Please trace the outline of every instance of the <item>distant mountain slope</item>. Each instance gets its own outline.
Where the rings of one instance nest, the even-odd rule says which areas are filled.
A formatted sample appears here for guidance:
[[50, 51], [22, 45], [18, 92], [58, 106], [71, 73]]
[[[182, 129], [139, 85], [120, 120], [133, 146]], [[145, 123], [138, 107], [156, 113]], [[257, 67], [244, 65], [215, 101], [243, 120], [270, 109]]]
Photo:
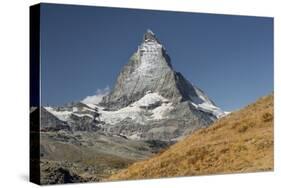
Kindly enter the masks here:
[[273, 170], [273, 95], [263, 97], [263, 98], [239, 111], [233, 113], [217, 121], [210, 127], [201, 129], [197, 131], [183, 140], [177, 143], [162, 153], [148, 160], [135, 163], [128, 168], [115, 175], [109, 179], [113, 180], [151, 178], [180, 176], [197, 175], [223, 173], [264, 171]]

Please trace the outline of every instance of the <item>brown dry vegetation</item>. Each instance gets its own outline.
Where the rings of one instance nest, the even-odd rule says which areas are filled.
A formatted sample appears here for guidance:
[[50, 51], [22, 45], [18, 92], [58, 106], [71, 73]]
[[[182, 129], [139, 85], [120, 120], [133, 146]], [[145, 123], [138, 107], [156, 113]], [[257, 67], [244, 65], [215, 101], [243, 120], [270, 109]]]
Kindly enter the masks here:
[[253, 104], [249, 105], [240, 111], [234, 112], [216, 122], [208, 128], [198, 130], [193, 134], [175, 144], [165, 151], [147, 160], [135, 163], [128, 168], [110, 177], [110, 180], [120, 180], [167, 177], [211, 174], [241, 172], [249, 172], [273, 170], [273, 95], [261, 98]]

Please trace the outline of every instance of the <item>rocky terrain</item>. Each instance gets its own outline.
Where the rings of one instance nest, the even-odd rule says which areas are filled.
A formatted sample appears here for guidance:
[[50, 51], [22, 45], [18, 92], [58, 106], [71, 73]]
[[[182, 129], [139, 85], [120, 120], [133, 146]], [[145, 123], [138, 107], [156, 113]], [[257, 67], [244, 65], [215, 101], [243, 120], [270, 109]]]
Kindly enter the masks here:
[[[91, 132], [76, 132], [72, 134], [60, 131], [58, 132], [47, 132], [41, 133], [40, 154], [41, 152], [41, 165], [45, 168], [41, 168], [42, 176], [42, 181], [49, 185], [53, 182], [56, 182], [55, 177], [49, 173], [57, 173], [51, 171], [61, 168], [67, 170], [73, 174], [79, 175], [81, 180], [92, 178], [91, 181], [99, 181], [121, 169], [136, 161], [145, 159], [158, 152], [158, 148], [157, 143], [136, 141], [128, 140], [124, 138], [116, 136], [106, 136], [101, 133]], [[56, 167], [52, 170], [52, 167], [46, 168], [50, 165]], [[160, 148], [165, 147], [165, 144], [162, 144]], [[72, 183], [67, 181], [66, 181], [63, 183]]]
[[89, 181], [101, 181], [120, 170], [137, 161], [147, 159], [200, 128], [205, 128], [218, 119], [226, 115], [205, 93], [173, 69], [171, 60], [164, 47], [154, 33], [149, 30], [144, 35], [141, 44], [121, 71], [113, 88], [98, 102], [89, 102], [81, 101], [62, 106], [45, 106], [35, 110], [40, 110], [40, 138], [41, 180], [42, 184], [65, 183]]
[[175, 144], [165, 151], [155, 156], [150, 159], [135, 163], [128, 168], [110, 177], [109, 180], [125, 180], [132, 179], [155, 178], [165, 177], [186, 176], [212, 174], [266, 171], [273, 170], [274, 161], [273, 158], [273, 122], [274, 118], [273, 107], [273, 96], [269, 95], [260, 99], [254, 103], [217, 121], [212, 126], [198, 130], [196, 132]]

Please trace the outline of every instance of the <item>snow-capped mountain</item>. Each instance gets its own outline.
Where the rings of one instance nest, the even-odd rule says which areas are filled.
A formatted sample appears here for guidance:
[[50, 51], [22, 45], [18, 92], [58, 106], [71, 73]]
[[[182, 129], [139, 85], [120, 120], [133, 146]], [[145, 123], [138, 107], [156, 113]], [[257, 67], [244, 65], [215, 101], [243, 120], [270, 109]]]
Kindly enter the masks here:
[[174, 103], [178, 103], [184, 101], [191, 101], [197, 109], [205, 110], [209, 113], [211, 113], [217, 117], [223, 116], [223, 112], [205, 95], [203, 91], [199, 89], [183, 77], [180, 73], [173, 70], [171, 60], [166, 51], [164, 46], [160, 42], [152, 31], [148, 30], [144, 35], [142, 43], [131, 57], [129, 62], [123, 69], [118, 76], [117, 81], [112, 91], [106, 96], [105, 96], [100, 104], [111, 109], [116, 109], [124, 107], [138, 100], [144, 96], [147, 91], [158, 94], [168, 99]]
[[223, 117], [225, 113], [211, 101], [205, 93], [182, 76], [181, 73], [175, 71], [172, 66], [171, 60], [164, 47], [151, 30], [148, 30], [144, 35], [143, 39], [137, 50], [131, 57], [129, 61], [121, 71], [113, 88], [109, 93], [105, 95], [99, 103], [90, 101], [97, 101], [94, 96], [92, 100], [88, 97], [84, 100], [71, 106], [58, 108], [50, 107], [45, 107], [46, 110], [63, 122], [67, 122], [72, 127], [76, 127], [76, 130], [81, 130], [85, 126], [90, 127], [94, 127], [108, 134], [125, 136], [127, 138], [145, 140], [162, 140], [166, 141], [179, 139], [184, 135], [188, 134], [196, 129], [207, 126], [218, 118]]

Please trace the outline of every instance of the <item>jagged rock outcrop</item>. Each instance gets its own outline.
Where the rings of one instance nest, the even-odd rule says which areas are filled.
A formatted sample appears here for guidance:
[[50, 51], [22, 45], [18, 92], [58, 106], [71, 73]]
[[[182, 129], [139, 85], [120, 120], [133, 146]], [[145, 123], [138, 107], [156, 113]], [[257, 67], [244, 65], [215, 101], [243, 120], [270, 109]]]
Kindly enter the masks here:
[[[65, 130], [70, 131], [71, 129], [67, 122], [61, 120], [57, 117], [45, 109], [46, 108], [41, 107], [40, 110], [40, 121], [41, 125], [40, 130], [43, 131], [52, 131]], [[39, 109], [40, 108], [36, 109], [39, 110]], [[34, 111], [33, 113], [35, 114]]]
[[59, 184], [72, 183], [79, 183], [84, 182], [99, 181], [99, 179], [93, 175], [91, 176], [83, 176], [79, 175], [76, 171], [77, 168], [82, 168], [78, 165], [75, 165], [71, 163], [67, 162], [50, 161], [46, 160], [42, 160], [40, 163], [40, 171], [41, 175], [40, 182], [43, 185]]
[[41, 130], [58, 130], [81, 131], [95, 131], [99, 130], [99, 127], [97, 127], [97, 124], [100, 123], [96, 118], [99, 114], [95, 110], [90, 108], [86, 105], [80, 102], [76, 103], [73, 103], [73, 104], [62, 107], [42, 107], [41, 110]]

